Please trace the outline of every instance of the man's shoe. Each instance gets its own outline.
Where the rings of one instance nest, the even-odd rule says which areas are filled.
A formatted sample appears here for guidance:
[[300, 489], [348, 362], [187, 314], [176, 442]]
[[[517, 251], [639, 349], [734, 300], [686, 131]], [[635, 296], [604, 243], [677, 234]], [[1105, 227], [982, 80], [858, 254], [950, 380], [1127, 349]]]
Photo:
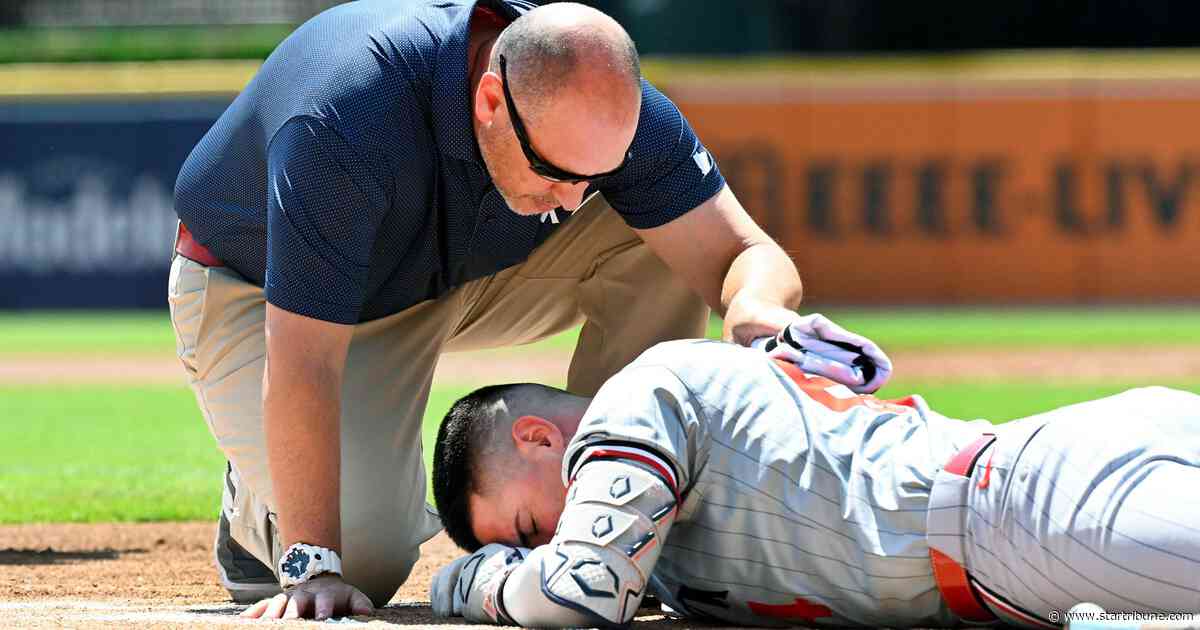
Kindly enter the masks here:
[[274, 572], [230, 537], [229, 523], [222, 511], [219, 522], [214, 546], [216, 567], [221, 584], [226, 588], [235, 603], [242, 604], [251, 604], [264, 599], [272, 597], [282, 592]]

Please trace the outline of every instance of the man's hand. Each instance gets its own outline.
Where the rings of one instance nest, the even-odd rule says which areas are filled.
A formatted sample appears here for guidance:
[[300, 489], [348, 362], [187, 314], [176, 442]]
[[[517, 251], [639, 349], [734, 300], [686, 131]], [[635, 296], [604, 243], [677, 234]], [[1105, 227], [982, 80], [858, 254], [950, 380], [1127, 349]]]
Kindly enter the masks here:
[[774, 336], [787, 327], [799, 317], [796, 311], [776, 304], [751, 297], [739, 295], [731, 301], [725, 315], [722, 339], [748, 347], [754, 339], [768, 336]]
[[524, 560], [530, 550], [525, 548], [510, 547], [499, 543], [491, 543], [468, 555], [461, 557], [437, 572], [431, 584], [430, 598], [434, 614], [441, 617], [463, 616], [471, 621], [487, 623], [504, 623], [498, 603], [505, 578]]
[[369, 598], [357, 589], [343, 581], [341, 576], [334, 574], [327, 574], [316, 577], [270, 599], [262, 600], [241, 613], [241, 617], [268, 619], [290, 619], [309, 618], [324, 620], [334, 616], [367, 615], [373, 613], [373, 606]]

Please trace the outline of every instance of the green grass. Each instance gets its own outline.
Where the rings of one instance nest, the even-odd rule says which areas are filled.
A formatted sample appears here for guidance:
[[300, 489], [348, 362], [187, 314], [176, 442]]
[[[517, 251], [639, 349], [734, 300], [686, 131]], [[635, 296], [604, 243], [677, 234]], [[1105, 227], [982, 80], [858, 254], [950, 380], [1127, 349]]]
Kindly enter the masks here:
[[230, 25], [218, 27], [188, 26], [0, 29], [0, 63], [29, 62], [76, 62], [80, 61], [113, 62], [203, 59], [263, 59], [294, 29], [294, 25], [268, 25]]
[[[0, 460], [0, 523], [212, 520], [219, 505], [220, 477], [224, 464], [188, 390], [174, 386], [134, 387], [99, 386], [59, 387], [5, 387], [0, 387], [0, 407], [6, 411], [0, 432], [3, 456]], [[932, 386], [918, 383], [898, 383], [889, 387], [884, 395], [923, 394], [935, 409], [951, 417], [1007, 420], [1122, 391], [1127, 387], [1115, 385], [1048, 386], [1034, 383], [994, 383]], [[455, 399], [470, 390], [470, 386], [434, 388], [424, 425], [425, 457], [428, 466], [437, 423]], [[1200, 383], [1176, 383], [1177, 387], [1200, 392]]]
[[1146, 345], [1200, 345], [1200, 305], [1171, 307], [1061, 307], [991, 308], [829, 309], [822, 312], [844, 327], [872, 338], [886, 349], [927, 349], [961, 347], [1032, 347], [1036, 346], [1087, 347]]
[[[160, 354], [169, 356], [175, 352], [175, 340], [168, 313], [164, 311], [18, 311], [14, 312], [0, 312], [0, 357], [7, 355], [113, 355], [134, 356]], [[539, 347], [568, 350], [573, 349], [579, 330], [571, 330], [538, 342]]]
[[[1200, 345], [1200, 306], [1184, 307], [1112, 307], [942, 308], [811, 308], [804, 311], [821, 312], [845, 328], [871, 338], [887, 350], [905, 350], [971, 348], [1091, 347]], [[574, 345], [575, 334], [565, 333], [547, 341], [549, 346], [570, 349]], [[720, 338], [722, 321], [714, 317], [710, 322], [707, 334], [710, 338]]]
[[[186, 388], [170, 386], [126, 386], [26, 387], [0, 386], [0, 408], [6, 411], [0, 427], [0, 523], [210, 520], [219, 506], [224, 460], [204, 422], [191, 392]], [[438, 423], [453, 402], [472, 387], [437, 388], [432, 393], [424, 429], [425, 459], [429, 463]]]
[[[223, 462], [187, 388], [173, 386], [0, 386], [0, 456], [0, 523], [51, 521], [123, 521], [211, 519], [218, 503]], [[923, 309], [819, 309], [848, 328], [865, 334], [892, 350], [948, 349], [965, 347], [1004, 348], [1200, 344], [1200, 308], [1166, 307], [1150, 309], [1116, 308]], [[124, 355], [168, 354], [174, 351], [173, 334], [165, 312], [113, 313], [28, 312], [0, 314], [0, 356], [93, 354]], [[920, 392], [939, 412], [952, 417], [1006, 420], [1121, 391], [1122, 385], [1051, 385], [1039, 382], [933, 384], [901, 381], [889, 386], [883, 395], [895, 397]], [[454, 399], [471, 390], [470, 385], [435, 387], [424, 426], [425, 458], [428, 463], [437, 424]], [[542, 347], [558, 350], [572, 349], [578, 332], [570, 331], [541, 342]], [[1200, 383], [1175, 383], [1179, 387], [1200, 393]], [[719, 335], [720, 320], [713, 320], [709, 333]]]
[[54, 312], [30, 311], [0, 312], [0, 356], [7, 354], [112, 354], [119, 355], [172, 354], [175, 350], [174, 335], [167, 312], [163, 311], [90, 311], [84, 312], [68, 311]]
[[[1195, 77], [1200, 57], [1193, 49], [1133, 50], [1050, 50], [974, 51], [910, 54], [813, 55], [780, 53], [745, 55], [649, 55], [643, 58], [643, 71], [656, 83], [688, 78], [705, 80], [786, 79], [843, 79], [858, 77], [883, 77], [898, 80], [926, 77], [1051, 78], [1095, 78], [1155, 75], [1153, 76]], [[75, 27], [0, 29], [0, 63], [127, 62], [185, 60], [263, 59], [297, 26], [289, 24], [246, 24], [214, 26], [194, 25], [118, 27]]]
[[[1022, 348], [1041, 346], [1078, 347], [1110, 347], [1136, 345], [1200, 345], [1200, 306], [1140, 308], [1090, 307], [1020, 308], [937, 308], [881, 309], [812, 308], [822, 312], [849, 329], [868, 336], [888, 350], [942, 349], [955, 347]], [[166, 312], [151, 311], [143, 312], [30, 312], [0, 313], [0, 354], [166, 354], [174, 351], [174, 338]], [[540, 342], [544, 348], [566, 350], [573, 348], [578, 331], [569, 331]], [[712, 320], [708, 336], [720, 336], [720, 320]]]
[[24, 387], [0, 386], [0, 405], [5, 411], [0, 433], [4, 456], [0, 461], [0, 523], [14, 523], [44, 521], [137, 521], [211, 519], [219, 506], [219, 477], [223, 460], [207, 430], [190, 390], [179, 387], [80, 386], [76, 387]]
[[1151, 385], [1164, 385], [1200, 394], [1200, 382], [1159, 383], [1147, 381], [1118, 384], [1082, 384], [1056, 385], [1028, 382], [990, 382], [939, 384], [899, 381], [888, 385], [879, 395], [884, 398], [897, 398], [912, 394], [921, 394], [934, 410], [949, 417], [969, 420], [983, 418], [999, 423], [1032, 415], [1067, 405], [1108, 396], [1136, 387]]

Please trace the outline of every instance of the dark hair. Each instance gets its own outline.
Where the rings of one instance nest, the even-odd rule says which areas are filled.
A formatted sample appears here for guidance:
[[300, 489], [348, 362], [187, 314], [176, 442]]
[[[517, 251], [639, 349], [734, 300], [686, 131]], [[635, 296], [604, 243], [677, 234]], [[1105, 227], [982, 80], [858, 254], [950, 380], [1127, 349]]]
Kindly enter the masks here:
[[476, 390], [456, 401], [445, 416], [439, 428], [433, 456], [433, 488], [436, 505], [442, 524], [450, 538], [459, 546], [472, 553], [483, 546], [473, 533], [468, 499], [472, 492], [479, 491], [479, 481], [475, 476], [479, 455], [486, 449], [495, 425], [495, 419], [491, 411], [498, 402], [511, 399], [511, 394], [522, 388], [545, 388], [541, 385], [526, 383], [485, 386]]

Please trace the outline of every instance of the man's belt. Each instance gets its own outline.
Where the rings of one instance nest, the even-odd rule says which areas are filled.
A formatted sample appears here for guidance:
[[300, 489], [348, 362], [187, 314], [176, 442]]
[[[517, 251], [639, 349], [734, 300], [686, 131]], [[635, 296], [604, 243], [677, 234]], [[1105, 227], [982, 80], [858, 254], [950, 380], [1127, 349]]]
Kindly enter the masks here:
[[[929, 549], [935, 582], [949, 610], [961, 619], [973, 622], [990, 622], [998, 619], [981, 601], [963, 565], [965, 558], [963, 546], [966, 506], [971, 473], [978, 458], [996, 439], [994, 434], [984, 434], [953, 456], [938, 474], [930, 498], [928, 525]], [[939, 543], [956, 546], [958, 559], [934, 547]], [[980, 482], [980, 488], [986, 487], [988, 474]]]
[[202, 265], [210, 267], [220, 267], [224, 266], [220, 259], [215, 256], [209, 249], [198, 243], [185, 225], [180, 221], [178, 225], [178, 230], [176, 239], [175, 250], [178, 254]]

